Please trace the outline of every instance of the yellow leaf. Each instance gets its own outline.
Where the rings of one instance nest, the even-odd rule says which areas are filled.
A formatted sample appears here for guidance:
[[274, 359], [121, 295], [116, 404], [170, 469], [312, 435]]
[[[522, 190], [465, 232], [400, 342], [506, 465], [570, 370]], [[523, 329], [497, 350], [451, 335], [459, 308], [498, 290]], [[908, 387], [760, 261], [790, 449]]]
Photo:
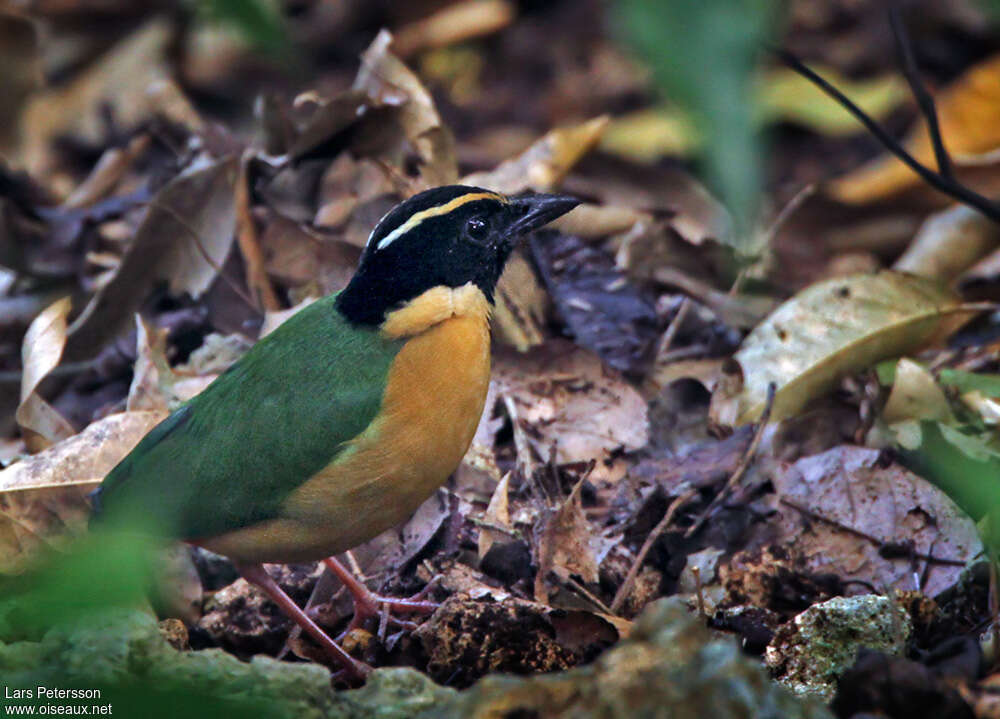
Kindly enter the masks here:
[[[1000, 145], [1000, 55], [995, 55], [973, 67], [936, 98], [941, 132], [946, 147], [960, 165], [963, 156], [977, 156], [996, 150]], [[827, 192], [840, 201], [853, 204], [867, 204], [891, 196], [922, 182], [916, 174], [893, 156], [883, 155], [827, 185]], [[920, 121], [910, 132], [903, 143], [913, 157], [925, 165], [936, 167], [930, 135], [924, 122]]]

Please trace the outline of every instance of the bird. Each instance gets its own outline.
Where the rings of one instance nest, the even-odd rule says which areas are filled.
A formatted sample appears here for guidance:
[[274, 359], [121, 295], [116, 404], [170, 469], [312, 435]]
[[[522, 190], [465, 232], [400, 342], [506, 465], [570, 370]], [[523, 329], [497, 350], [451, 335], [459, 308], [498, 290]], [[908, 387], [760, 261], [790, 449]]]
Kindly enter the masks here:
[[[264, 338], [206, 388], [159, 423], [106, 476], [91, 496], [92, 526], [125, 527], [199, 546], [228, 557], [244, 578], [260, 588], [352, 677], [363, 679], [371, 669], [345, 652], [272, 579], [262, 565], [323, 560], [355, 596], [356, 615], [386, 598], [375, 596], [333, 557], [404, 521], [453, 473], [469, 447], [483, 411], [490, 378], [490, 322], [497, 282], [519, 239], [571, 210], [580, 200], [561, 194], [506, 195], [473, 186], [449, 185], [424, 190], [395, 206], [375, 225], [362, 252], [356, 272], [344, 288], [305, 307]], [[399, 611], [425, 611], [437, 605], [414, 600], [388, 600]]]

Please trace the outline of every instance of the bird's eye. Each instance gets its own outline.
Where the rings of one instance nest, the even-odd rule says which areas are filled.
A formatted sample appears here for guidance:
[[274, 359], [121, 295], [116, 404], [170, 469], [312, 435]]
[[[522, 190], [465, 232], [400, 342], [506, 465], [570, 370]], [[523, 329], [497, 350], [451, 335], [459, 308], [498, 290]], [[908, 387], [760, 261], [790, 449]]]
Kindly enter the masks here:
[[486, 239], [488, 232], [488, 225], [482, 218], [471, 218], [466, 225], [466, 234], [472, 239], [480, 242]]

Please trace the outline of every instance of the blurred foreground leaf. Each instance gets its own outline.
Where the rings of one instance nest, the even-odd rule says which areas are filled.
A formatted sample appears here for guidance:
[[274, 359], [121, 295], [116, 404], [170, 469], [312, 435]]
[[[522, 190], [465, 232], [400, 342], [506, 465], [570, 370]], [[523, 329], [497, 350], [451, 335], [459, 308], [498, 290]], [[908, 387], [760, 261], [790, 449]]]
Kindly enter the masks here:
[[903, 458], [914, 470], [934, 482], [974, 519], [978, 520], [1000, 504], [1000, 450], [982, 436], [966, 434], [956, 428], [940, 422], [926, 421], [920, 423], [919, 447], [903, 453]]
[[776, 4], [771, 0], [702, 0], [696, 3], [679, 0], [620, 0], [615, 9], [626, 37], [651, 67], [655, 78], [669, 100], [678, 102], [695, 116], [697, 125], [702, 128], [705, 141], [703, 159], [708, 179], [736, 218], [737, 238], [747, 237], [756, 215], [761, 178], [759, 141], [754, 122], [754, 76], [758, 57], [776, 16]]

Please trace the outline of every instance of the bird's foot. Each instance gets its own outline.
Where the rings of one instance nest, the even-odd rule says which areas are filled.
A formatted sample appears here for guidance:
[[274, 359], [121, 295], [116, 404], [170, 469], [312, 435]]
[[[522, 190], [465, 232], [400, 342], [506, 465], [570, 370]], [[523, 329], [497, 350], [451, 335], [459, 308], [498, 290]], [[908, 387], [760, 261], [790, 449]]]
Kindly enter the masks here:
[[285, 613], [322, 647], [328, 656], [341, 666], [342, 670], [335, 675], [352, 684], [363, 683], [373, 670], [369, 665], [353, 658], [311, 619], [277, 584], [260, 564], [251, 564], [247, 565], [237, 564], [237, 569], [246, 580], [262, 589]]
[[360, 626], [365, 620], [374, 617], [380, 617], [380, 635], [384, 635], [386, 625], [390, 622], [404, 629], [413, 630], [419, 624], [393, 616], [393, 612], [404, 614], [431, 614], [441, 605], [425, 599], [436, 582], [436, 578], [430, 582], [419, 592], [410, 597], [402, 598], [387, 597], [373, 593], [336, 559], [331, 557], [323, 560], [325, 565], [344, 585], [352, 595], [354, 602], [354, 615], [344, 634]]

